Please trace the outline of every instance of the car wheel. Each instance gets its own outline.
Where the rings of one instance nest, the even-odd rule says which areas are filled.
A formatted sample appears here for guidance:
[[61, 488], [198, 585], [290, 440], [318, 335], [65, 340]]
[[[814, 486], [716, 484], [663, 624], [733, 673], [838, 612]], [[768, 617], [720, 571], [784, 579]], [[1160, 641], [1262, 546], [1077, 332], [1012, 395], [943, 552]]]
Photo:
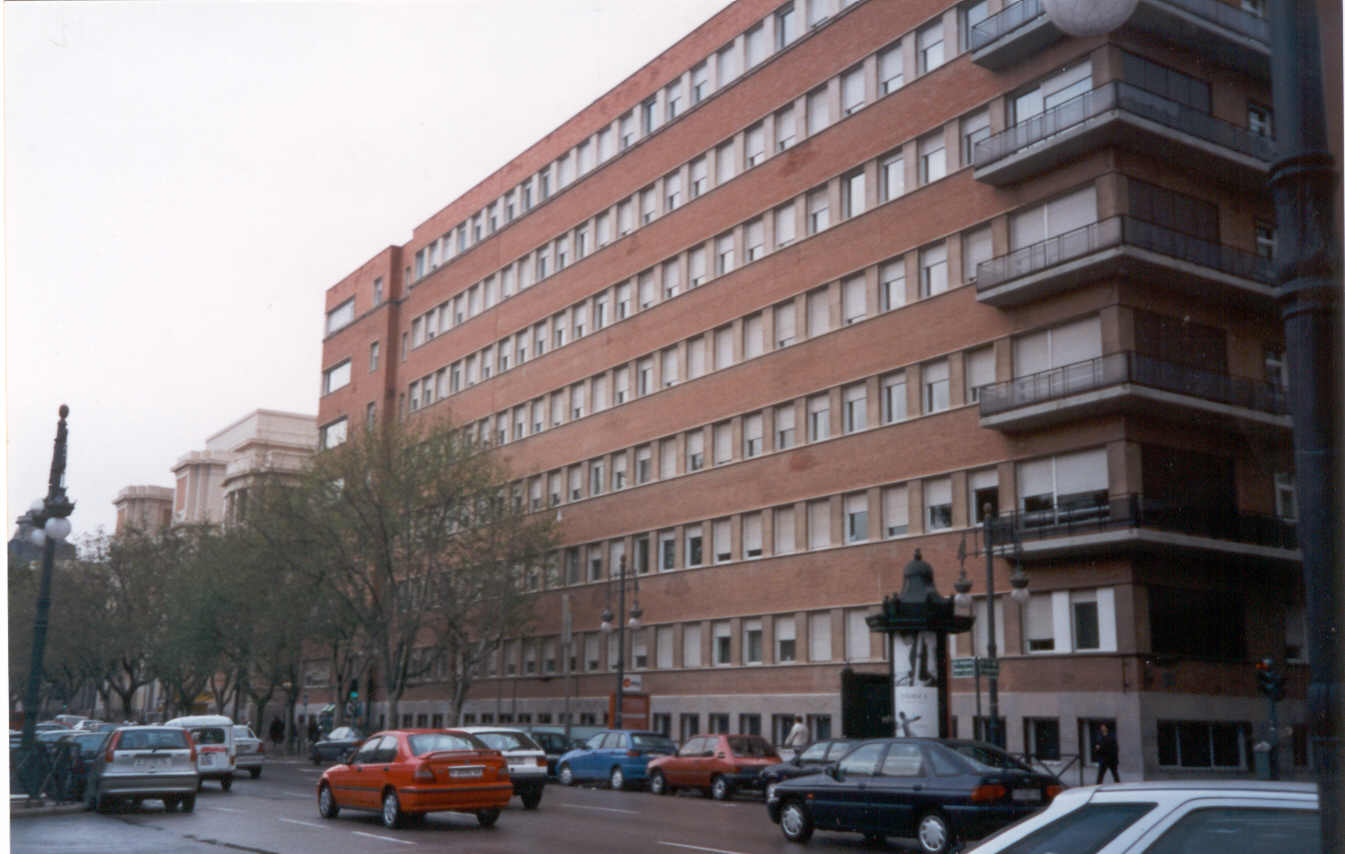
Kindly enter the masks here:
[[623, 789], [625, 784], [624, 773], [620, 766], [614, 766], [611, 770], [609, 777], [610, 788], [615, 791]]
[[323, 784], [320, 788], [318, 798], [318, 803], [319, 813], [321, 817], [329, 819], [337, 818], [340, 808], [336, 802], [333, 794], [329, 785]]
[[561, 784], [567, 786], [573, 786], [575, 783], [573, 772], [568, 763], [560, 765], [558, 773], [558, 779]]
[[254, 767], [249, 769], [249, 773], [252, 779], [256, 779], [260, 777], [262, 770], [260, 767]]
[[712, 779], [711, 786], [711, 795], [714, 800], [721, 801], [726, 801], [732, 799], [732, 787], [729, 781], [721, 775], [717, 775]]
[[99, 806], [96, 785], [91, 783], [86, 786], [84, 798], [85, 806], [87, 810], [97, 810]]
[[664, 774], [660, 771], [655, 771], [650, 778], [649, 788], [651, 793], [657, 795], [667, 795], [671, 793], [671, 789], [668, 785]]
[[497, 822], [501, 812], [500, 808], [490, 808], [488, 809], [481, 809], [476, 811], [476, 817], [481, 827], [491, 827]]
[[537, 808], [540, 804], [542, 797], [543, 791], [540, 787], [523, 792], [521, 796], [521, 802], [526, 810], [532, 810]]
[[942, 854], [949, 850], [952, 840], [952, 833], [947, 821], [943, 815], [937, 812], [929, 812], [921, 817], [917, 826], [916, 838], [920, 845], [920, 849], [927, 854]]
[[225, 775], [221, 780], [221, 787], [223, 791], [227, 792], [231, 790], [233, 780], [231, 775]]
[[196, 800], [196, 796], [194, 794], [186, 795], [181, 797], [181, 810], [185, 813], [190, 813], [194, 811]]
[[787, 840], [798, 843], [805, 843], [811, 838], [813, 831], [813, 822], [809, 813], [804, 805], [800, 801], [792, 800], [783, 806], [780, 816], [780, 824], [782, 832]]
[[166, 812], [175, 812], [179, 804], [179, 799], [174, 796], [165, 796], [163, 799], [164, 807]]
[[396, 829], [402, 826], [404, 818], [395, 791], [389, 790], [383, 795], [382, 818], [384, 826], [390, 829]]

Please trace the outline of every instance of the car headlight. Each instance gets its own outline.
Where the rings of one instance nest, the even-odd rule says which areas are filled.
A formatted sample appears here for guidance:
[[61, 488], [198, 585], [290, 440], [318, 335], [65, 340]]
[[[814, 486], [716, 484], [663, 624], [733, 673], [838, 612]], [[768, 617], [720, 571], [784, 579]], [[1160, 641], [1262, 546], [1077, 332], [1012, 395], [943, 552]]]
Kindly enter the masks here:
[[767, 784], [766, 791], [766, 800], [769, 802], [774, 802], [777, 798], [776, 791], [778, 783], [772, 782]]

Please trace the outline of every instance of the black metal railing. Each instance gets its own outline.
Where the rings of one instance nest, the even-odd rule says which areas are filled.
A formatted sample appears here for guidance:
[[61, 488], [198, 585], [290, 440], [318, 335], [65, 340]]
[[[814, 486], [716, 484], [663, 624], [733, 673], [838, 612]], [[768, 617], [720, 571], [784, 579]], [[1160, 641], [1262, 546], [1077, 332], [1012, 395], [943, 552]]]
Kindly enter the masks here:
[[1043, 11], [1040, 0], [1020, 0], [1007, 6], [1001, 11], [974, 25], [971, 29], [969, 41], [970, 50], [976, 51], [1006, 34], [1043, 15]]
[[1164, 4], [1171, 5], [1225, 28], [1261, 42], [1269, 48], [1270, 36], [1269, 22], [1265, 19], [1219, 0], [1163, 0]]
[[1047, 756], [1025, 752], [1009, 754], [1034, 770], [1055, 776], [1063, 781], [1066, 775], [1073, 769], [1078, 775], [1078, 786], [1085, 785], [1083, 757], [1079, 754], [1058, 752], [1053, 756]]
[[1000, 514], [995, 523], [1003, 526], [1003, 536], [1016, 536], [1025, 542], [1129, 528], [1157, 530], [1227, 541], [1291, 550], [1298, 548], [1295, 522], [1274, 516], [1244, 512], [1234, 507], [1185, 506], [1167, 500], [1147, 498], [1139, 493], [1091, 500], [1060, 501], [1051, 507]]
[[1124, 383], [1133, 383], [1224, 404], [1280, 415], [1289, 413], [1284, 388], [1272, 383], [1229, 375], [1161, 359], [1133, 351], [1122, 351], [1000, 382], [979, 387], [980, 416], [984, 417], [1022, 407]]
[[1166, 227], [1125, 215], [1120, 215], [1083, 226], [978, 264], [976, 271], [976, 288], [982, 291], [1023, 276], [1034, 274], [1059, 264], [1099, 251], [1123, 245], [1131, 246], [1269, 285], [1274, 283], [1270, 261], [1256, 254], [1192, 236]]
[[1273, 140], [1217, 118], [1207, 113], [1120, 81], [1112, 81], [1026, 119], [1001, 132], [976, 143], [974, 150], [974, 165], [979, 168], [1047, 140], [1112, 110], [1124, 111], [1268, 163], [1273, 156]]

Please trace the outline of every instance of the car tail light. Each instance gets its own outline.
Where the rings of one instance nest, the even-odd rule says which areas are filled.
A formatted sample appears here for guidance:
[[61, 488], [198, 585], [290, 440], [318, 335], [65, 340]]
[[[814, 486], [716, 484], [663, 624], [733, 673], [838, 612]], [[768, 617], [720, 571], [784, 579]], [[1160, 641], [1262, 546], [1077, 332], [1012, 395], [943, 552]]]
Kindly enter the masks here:
[[259, 754], [264, 754], [264, 742], [259, 741], [255, 748], [255, 752]]
[[413, 776], [415, 780], [420, 781], [433, 782], [435, 778], [434, 772], [428, 763], [420, 763], [416, 768]]
[[1056, 785], [1052, 784], [1047, 786], [1045, 791], [1047, 800], [1051, 800], [1062, 791], [1064, 787], [1060, 785]]
[[537, 757], [536, 762], [537, 766], [542, 767], [547, 767], [548, 763], [546, 757]]
[[120, 739], [120, 733], [114, 733], [108, 743], [108, 747], [104, 758], [109, 762], [115, 761], [115, 751]]
[[195, 764], [197, 757], [197, 752], [195, 743], [189, 731], [184, 731], [184, 737], [190, 752], [189, 757], [190, 761]]
[[627, 758], [636, 758], [642, 755], [641, 751], [635, 750], [628, 750], [626, 754]]
[[1003, 785], [995, 784], [981, 784], [974, 789], [971, 795], [972, 802], [976, 803], [991, 802], [1000, 800], [1007, 796], [1008, 791]]

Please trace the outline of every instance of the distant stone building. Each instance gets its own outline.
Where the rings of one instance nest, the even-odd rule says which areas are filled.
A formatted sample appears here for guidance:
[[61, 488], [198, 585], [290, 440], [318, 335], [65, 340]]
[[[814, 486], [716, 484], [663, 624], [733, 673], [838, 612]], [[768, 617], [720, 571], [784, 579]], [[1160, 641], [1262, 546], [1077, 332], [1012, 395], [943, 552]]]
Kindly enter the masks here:
[[117, 509], [116, 534], [131, 528], [147, 533], [153, 533], [171, 525], [174, 490], [169, 487], [149, 485], [131, 485], [120, 490], [113, 502]]

